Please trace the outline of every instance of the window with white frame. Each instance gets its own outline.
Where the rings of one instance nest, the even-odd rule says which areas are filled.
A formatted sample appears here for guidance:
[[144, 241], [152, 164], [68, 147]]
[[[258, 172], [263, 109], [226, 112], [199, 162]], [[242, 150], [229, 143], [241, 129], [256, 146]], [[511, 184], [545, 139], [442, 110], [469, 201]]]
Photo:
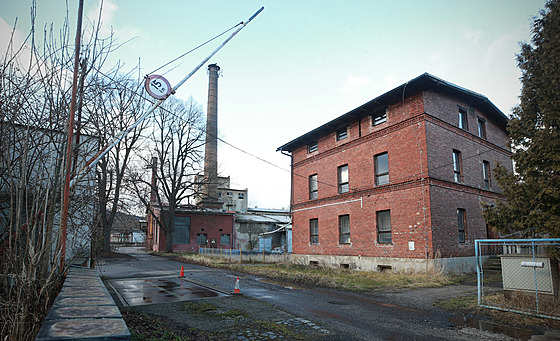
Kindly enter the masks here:
[[459, 128], [466, 130], [468, 130], [467, 121], [467, 110], [461, 107], [459, 107], [458, 124]]
[[342, 244], [349, 244], [350, 242], [350, 222], [349, 215], [343, 215], [339, 216], [339, 243]]
[[348, 134], [347, 133], [347, 126], [336, 131], [336, 140], [339, 141], [340, 141], [347, 138]]
[[315, 244], [319, 243], [319, 233], [318, 218], [312, 218], [314, 219], [310, 219], [310, 242], [311, 244]]
[[462, 163], [461, 152], [457, 150], [453, 150], [453, 165], [454, 177], [454, 181], [458, 183], [462, 182]]
[[309, 176], [309, 199], [312, 200], [317, 199], [318, 197], [318, 175], [316, 174], [312, 174], [314, 175]]
[[389, 183], [389, 174], [388, 153], [386, 152], [374, 156], [375, 179], [375, 185], [377, 186], [387, 184]]
[[377, 221], [378, 243], [382, 244], [392, 244], [392, 240], [391, 219], [390, 210], [385, 210], [383, 211], [378, 211], [376, 219]]
[[348, 165], [342, 165], [337, 168], [338, 178], [338, 192], [339, 194], [349, 192], [349, 182]]
[[457, 210], [458, 230], [458, 239], [460, 243], [465, 243], [466, 239], [466, 213], [465, 209], [459, 208]]
[[482, 165], [483, 179], [483, 185], [484, 189], [488, 189], [487, 190], [491, 188], [490, 163], [487, 161], [483, 161]]

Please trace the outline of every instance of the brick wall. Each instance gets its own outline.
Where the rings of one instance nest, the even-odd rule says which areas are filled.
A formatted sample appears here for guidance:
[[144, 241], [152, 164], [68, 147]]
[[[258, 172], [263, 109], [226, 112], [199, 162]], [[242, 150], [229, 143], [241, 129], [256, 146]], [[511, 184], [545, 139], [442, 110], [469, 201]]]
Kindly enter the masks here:
[[[198, 251], [197, 234], [206, 232], [208, 244], [204, 247], [229, 248], [233, 247], [234, 239], [234, 214], [209, 214], [202, 212], [176, 212], [176, 217], [190, 217], [190, 229], [189, 244], [173, 244], [174, 251]], [[160, 243], [154, 243], [153, 249], [156, 251], [165, 251], [165, 244], [166, 238], [163, 230], [156, 225], [155, 232], [159, 237], [154, 239]], [[221, 234], [230, 234], [230, 244], [226, 245], [220, 245]], [[211, 243], [213, 239], [216, 243]]]
[[[511, 169], [510, 153], [507, 147], [507, 136], [504, 130], [469, 103], [430, 90], [406, 95], [405, 100], [389, 106], [387, 112], [387, 122], [373, 127], [370, 113], [363, 113], [360, 118], [347, 122], [348, 138], [337, 142], [335, 130], [318, 138], [318, 151], [307, 154], [307, 144], [293, 151], [293, 196], [292, 200], [293, 218], [293, 253], [298, 254], [403, 258], [462, 257], [474, 256], [473, 241], [477, 238], [487, 238], [488, 232], [482, 216], [481, 201], [492, 202], [499, 198], [499, 190], [493, 181], [491, 190], [483, 190], [482, 161], [488, 161], [493, 168], [498, 161]], [[391, 210], [392, 243], [381, 245], [378, 241], [376, 211]], [[387, 151], [389, 162], [389, 185], [375, 186], [374, 167], [374, 156]], [[337, 166], [348, 165], [350, 193], [339, 194], [337, 184]], [[350, 244], [339, 244], [339, 215], [350, 216]], [[452, 155], [454, 149], [461, 151], [463, 181], [459, 184], [454, 183]], [[458, 236], [457, 208], [466, 209], [466, 241], [460, 244]], [[319, 243], [310, 243], [309, 219], [319, 219]], [[309, 200], [309, 177], [312, 173], [318, 175], [318, 199]], [[458, 106], [468, 108], [468, 130], [458, 128]], [[477, 137], [477, 117], [485, 118], [487, 140]]]

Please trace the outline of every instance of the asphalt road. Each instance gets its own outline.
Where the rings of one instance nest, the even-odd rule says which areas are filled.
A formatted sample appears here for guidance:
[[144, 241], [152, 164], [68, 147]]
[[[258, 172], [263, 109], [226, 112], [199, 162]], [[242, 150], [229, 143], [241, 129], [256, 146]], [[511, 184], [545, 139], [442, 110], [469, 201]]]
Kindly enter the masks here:
[[[436, 300], [455, 296], [476, 293], [476, 286], [457, 285], [440, 288], [355, 293], [317, 288], [299, 288], [286, 286], [250, 275], [239, 274], [228, 271], [183, 263], [151, 255], [137, 248], [122, 248], [118, 251], [129, 256], [115, 259], [103, 259], [98, 262], [97, 268], [103, 279], [121, 279], [126, 278], [178, 276], [181, 266], [184, 266], [186, 279], [228, 293], [233, 292], [237, 276], [240, 276], [240, 287], [243, 297], [236, 296], [235, 304], [249, 310], [269, 311], [272, 320], [276, 316], [284, 319], [288, 317], [304, 319], [329, 331], [328, 335], [319, 338], [315, 335], [313, 339], [338, 340], [514, 340], [504, 334], [490, 332], [468, 327], [458, 326], [451, 321], [461, 320], [461, 317], [431, 305]], [[155, 311], [160, 315], [176, 315], [173, 310], [163, 304], [154, 304], [142, 308]]]

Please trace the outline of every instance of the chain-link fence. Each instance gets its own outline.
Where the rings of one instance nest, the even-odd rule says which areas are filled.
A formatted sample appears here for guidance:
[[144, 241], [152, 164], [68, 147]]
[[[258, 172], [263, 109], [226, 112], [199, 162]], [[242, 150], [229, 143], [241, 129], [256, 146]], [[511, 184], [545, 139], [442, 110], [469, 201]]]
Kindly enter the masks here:
[[491, 240], [476, 240], [475, 244], [478, 284], [478, 304], [483, 307], [508, 311], [548, 318], [560, 319], [559, 283], [559, 275], [560, 239], [495, 239]]

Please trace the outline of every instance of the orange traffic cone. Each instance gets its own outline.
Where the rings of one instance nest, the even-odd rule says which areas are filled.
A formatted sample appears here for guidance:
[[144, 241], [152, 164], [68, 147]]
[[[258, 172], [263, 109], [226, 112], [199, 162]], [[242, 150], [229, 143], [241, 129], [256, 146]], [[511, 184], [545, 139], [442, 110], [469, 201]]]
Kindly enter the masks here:
[[232, 294], [237, 295], [241, 295], [239, 282], [239, 278], [238, 276], [235, 284], [234, 291], [234, 293]]
[[184, 268], [185, 267], [181, 266], [180, 275], [179, 276], [180, 278], [185, 277], [184, 274]]

